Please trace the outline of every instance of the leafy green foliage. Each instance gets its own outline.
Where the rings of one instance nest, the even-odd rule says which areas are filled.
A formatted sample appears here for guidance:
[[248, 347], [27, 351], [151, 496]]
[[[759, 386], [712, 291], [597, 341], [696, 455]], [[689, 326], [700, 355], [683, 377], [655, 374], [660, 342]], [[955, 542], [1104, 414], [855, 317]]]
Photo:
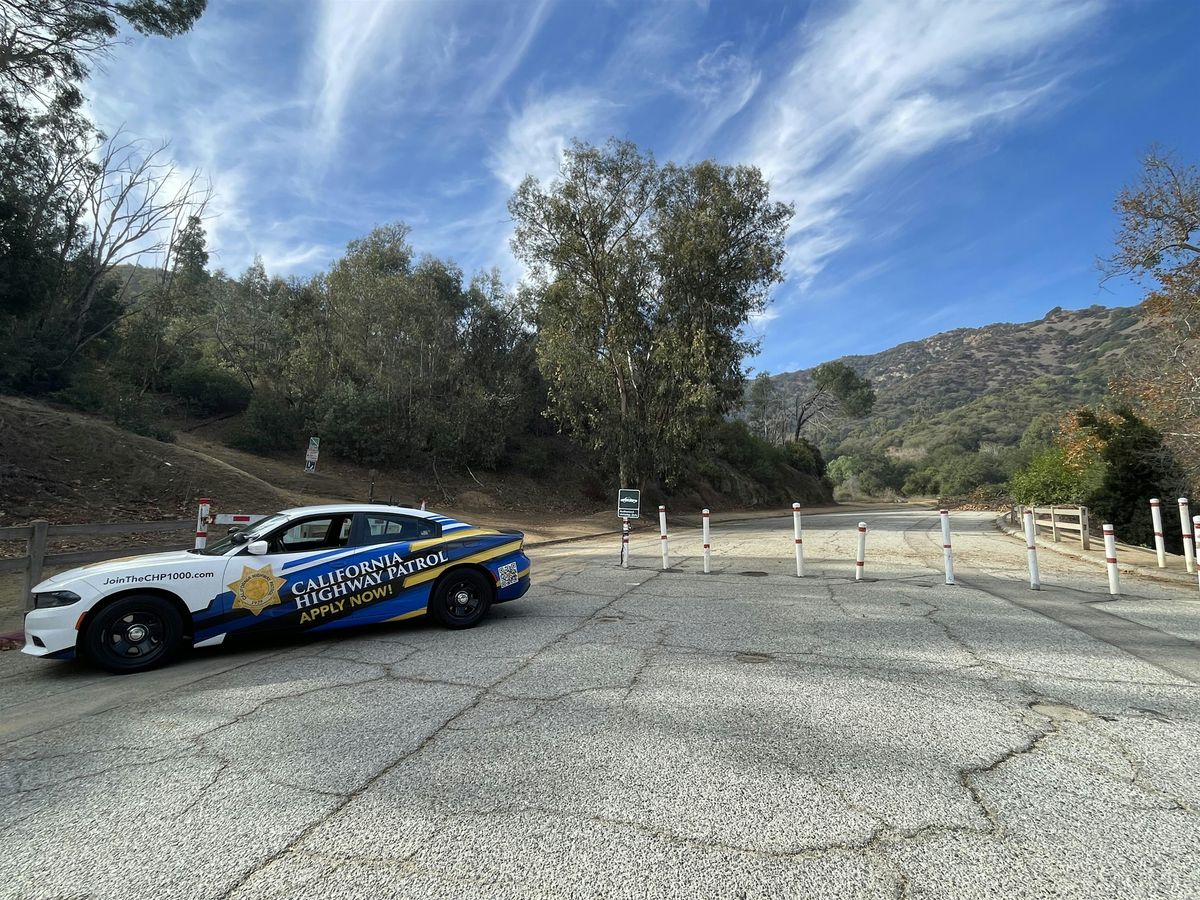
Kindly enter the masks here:
[[250, 452], [263, 454], [302, 447], [307, 436], [305, 417], [296, 404], [280, 394], [266, 389], [261, 389], [255, 392], [237, 431], [228, 442], [233, 446]]
[[[205, 8], [205, 0], [69, 0], [8, 0], [0, 25], [0, 264], [0, 385], [37, 393], [64, 389], [77, 371], [111, 357], [119, 342], [118, 326], [138, 310], [114, 275], [120, 265], [161, 250], [164, 279], [182, 264], [202, 273], [205, 259], [194, 256], [204, 243], [197, 219], [189, 226], [186, 215], [200, 212], [207, 197], [194, 178], [178, 181], [162, 146], [155, 149], [117, 134], [109, 139], [97, 131], [86, 112], [81, 88], [92, 66], [116, 44], [122, 23], [148, 35], [172, 36], [187, 31]], [[145, 322], [128, 325], [130, 350], [141, 362], [136, 366], [114, 367], [122, 381], [157, 383], [165, 355], [142, 356], [160, 345], [168, 326], [149, 328]], [[160, 318], [170, 319], [174, 292], [166, 282], [154, 296]], [[140, 399], [148, 384], [137, 386]]]
[[168, 386], [171, 394], [183, 400], [193, 412], [203, 415], [236, 412], [246, 408], [251, 398], [251, 392], [248, 386], [229, 371], [205, 359], [178, 368], [171, 374]]
[[907, 474], [905, 468], [883, 454], [877, 453], [864, 453], [860, 454], [839, 456], [830, 462], [827, 469], [828, 475], [832, 483], [855, 494], [866, 494], [872, 496], [880, 496], [889, 491], [899, 491]]
[[1010, 482], [1010, 491], [1015, 501], [1021, 504], [1036, 506], [1060, 504], [1065, 505], [1090, 505], [1090, 498], [1099, 485], [1104, 475], [1103, 464], [1098, 460], [1083, 467], [1069, 465], [1063, 448], [1051, 447], [1038, 452], [1026, 467], [1014, 474]]
[[94, 62], [104, 57], [117, 40], [122, 20], [141, 34], [171, 37], [186, 33], [204, 11], [208, 0], [67, 0], [8, 0], [5, 15], [4, 53], [0, 58], [0, 88], [6, 93], [29, 96], [48, 103], [78, 98], [80, 85], [87, 77]]
[[805, 426], [811, 423], [827, 424], [831, 418], [859, 419], [870, 413], [877, 399], [871, 383], [843, 361], [831, 361], [818, 366], [812, 371], [811, 384], [806, 393], [797, 392], [793, 400], [795, 428], [794, 439], [798, 440]]
[[[1151, 545], [1153, 533], [1148, 498], [1170, 496], [1181, 476], [1176, 462], [1164, 444], [1162, 435], [1125, 407], [1112, 412], [1081, 408], [1067, 418], [1054, 446], [1038, 452], [1028, 466], [1015, 473], [1009, 485], [1016, 501], [1028, 505], [1070, 504], [1088, 506], [1094, 520], [1111, 523], [1121, 541]], [[1180, 542], [1168, 528], [1170, 542], [1178, 548]]]
[[575, 440], [584, 441], [615, 469], [621, 483], [640, 485], [652, 478], [677, 479], [701, 438], [703, 425], [719, 418], [739, 401], [743, 388], [742, 358], [754, 347], [741, 332], [750, 315], [763, 308], [768, 288], [781, 278], [784, 234], [791, 208], [770, 201], [767, 186], [757, 169], [701, 163], [689, 167], [661, 166], [628, 142], [610, 141], [603, 149], [576, 142], [565, 155], [560, 177], [547, 187], [527, 178], [508, 204], [516, 225], [512, 249], [530, 267], [532, 279], [525, 297], [538, 330], [537, 361], [548, 384], [549, 412]]

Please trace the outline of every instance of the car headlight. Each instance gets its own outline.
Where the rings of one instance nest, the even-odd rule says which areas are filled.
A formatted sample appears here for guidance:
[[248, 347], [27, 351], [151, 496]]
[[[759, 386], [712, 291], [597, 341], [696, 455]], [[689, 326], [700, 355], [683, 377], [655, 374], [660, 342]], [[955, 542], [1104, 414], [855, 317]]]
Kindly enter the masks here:
[[63, 590], [33, 594], [34, 608], [49, 608], [66, 606], [77, 602], [81, 599], [79, 595], [71, 591]]

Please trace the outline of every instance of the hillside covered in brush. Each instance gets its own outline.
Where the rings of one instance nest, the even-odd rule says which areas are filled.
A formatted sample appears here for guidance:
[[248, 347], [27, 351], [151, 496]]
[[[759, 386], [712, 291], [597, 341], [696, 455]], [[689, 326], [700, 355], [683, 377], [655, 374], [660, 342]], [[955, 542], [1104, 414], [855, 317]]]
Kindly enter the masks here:
[[[870, 380], [877, 398], [870, 414], [857, 420], [835, 416], [804, 431], [828, 456], [848, 459], [830, 473], [847, 479], [865, 475], [870, 487], [889, 487], [907, 493], [960, 493], [982, 484], [1000, 484], [1025, 460], [1027, 450], [1045, 441], [1066, 410], [1103, 400], [1110, 381], [1120, 376], [1127, 362], [1148, 339], [1137, 308], [1093, 306], [1080, 310], [1053, 309], [1038, 321], [1016, 324], [1000, 323], [978, 328], [954, 330], [869, 355], [847, 356], [839, 360]], [[796, 399], [812, 392], [812, 369], [772, 376], [772, 419], [782, 433], [794, 413]]]

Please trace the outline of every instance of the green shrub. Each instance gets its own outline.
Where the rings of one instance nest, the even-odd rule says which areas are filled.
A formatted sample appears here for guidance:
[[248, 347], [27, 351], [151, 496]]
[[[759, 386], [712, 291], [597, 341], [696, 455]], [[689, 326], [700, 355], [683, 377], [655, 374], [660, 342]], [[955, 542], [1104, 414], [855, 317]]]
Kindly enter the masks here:
[[[111, 415], [114, 404], [119, 394], [119, 386], [109, 377], [97, 372], [80, 372], [69, 385], [51, 394], [49, 399], [89, 414], [98, 415]], [[133, 390], [127, 386], [125, 390]]]
[[[1101, 452], [1102, 478], [1089, 492], [1087, 503], [1104, 521], [1112, 524], [1120, 540], [1150, 546], [1153, 538], [1153, 528], [1147, 498], [1171, 496], [1181, 480], [1177, 465], [1164, 446], [1161, 433], [1145, 423], [1129, 409], [1118, 409], [1110, 418], [1085, 413], [1080, 415], [1081, 424], [1094, 430], [1105, 441]], [[1177, 529], [1167, 528], [1167, 543], [1173, 552], [1182, 552], [1182, 541], [1174, 533]]]
[[784, 458], [787, 464], [800, 471], [821, 479], [826, 473], [826, 464], [820, 451], [813, 443], [802, 437], [797, 441], [788, 441], [782, 447]]
[[135, 434], [153, 438], [158, 441], [170, 443], [175, 441], [175, 434], [164, 421], [161, 404], [146, 396], [130, 392], [118, 394], [112, 402], [111, 413], [114, 422], [120, 427]]
[[538, 477], [547, 473], [551, 468], [553, 460], [551, 455], [546, 447], [538, 445], [529, 445], [520, 449], [513, 454], [513, 468], [520, 473], [534, 477]]
[[179, 368], [169, 377], [168, 386], [170, 393], [182, 400], [192, 412], [202, 415], [237, 412], [246, 409], [251, 399], [250, 388], [244, 381], [225, 369], [211, 362], [201, 361]]
[[925, 468], [911, 473], [905, 480], [902, 486], [902, 492], [906, 495], [928, 496], [941, 494], [940, 478], [938, 472], [935, 468]]
[[[785, 471], [781, 467], [789, 462], [789, 452], [753, 434], [742, 420], [718, 422], [712, 429], [712, 456], [723, 461], [748, 477], [767, 487], [778, 486], [785, 481]], [[701, 474], [708, 474], [707, 470], [714, 468], [701, 463], [697, 467]], [[802, 462], [805, 451], [803, 447], [797, 451]], [[809, 460], [807, 465], [816, 466], [815, 460]]]
[[1087, 505], [1090, 495], [1099, 485], [1103, 477], [1103, 463], [1094, 463], [1081, 469], [1068, 465], [1064, 451], [1056, 447], [1037, 452], [1028, 466], [1014, 474], [1009, 483], [1009, 491], [1018, 503], [1032, 506], [1059, 504]]
[[327, 447], [346, 459], [366, 465], [384, 465], [402, 462], [404, 442], [392, 432], [386, 398], [376, 389], [358, 386], [347, 382], [336, 382], [323, 393], [319, 405], [322, 412], [317, 432], [321, 437], [323, 447]]
[[[1178, 467], [1163, 445], [1162, 436], [1126, 408], [1110, 412], [1083, 409], [1075, 412], [1075, 431], [1058, 439], [1074, 448], [1075, 465], [1062, 445], [1037, 453], [1029, 465], [1014, 474], [1008, 485], [1015, 501], [1028, 505], [1068, 504], [1089, 506], [1093, 522], [1112, 523], [1120, 540], [1150, 545], [1153, 532], [1147, 498], [1171, 496], [1179, 481]], [[1172, 551], [1183, 547], [1173, 529], [1167, 529], [1166, 539]]]
[[909, 473], [909, 468], [879, 453], [864, 453], [837, 457], [828, 464], [827, 473], [832, 483], [843, 487], [851, 493], [862, 493], [872, 496], [881, 496], [887, 491], [900, 491]]
[[265, 393], [252, 398], [239, 428], [229, 441], [230, 446], [255, 453], [265, 453], [301, 447], [305, 439], [304, 416], [298, 408], [281, 395], [273, 393]]

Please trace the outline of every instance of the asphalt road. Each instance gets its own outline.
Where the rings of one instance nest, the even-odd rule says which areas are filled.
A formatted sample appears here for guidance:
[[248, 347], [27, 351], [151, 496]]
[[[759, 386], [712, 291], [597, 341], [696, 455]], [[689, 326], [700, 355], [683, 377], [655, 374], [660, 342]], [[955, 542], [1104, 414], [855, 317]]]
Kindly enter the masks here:
[[[418, 622], [248, 650], [200, 652], [168, 670], [121, 678], [0, 653], [0, 897], [179, 897], [935, 897], [1200, 897], [1200, 785], [1199, 604], [1174, 586], [1127, 582], [1127, 596], [1110, 601], [1102, 571], [1043, 555], [1043, 592], [1024, 585], [1023, 545], [994, 532], [986, 515], [955, 516], [958, 585], [942, 585], [936, 515], [908, 510], [816, 516], [806, 520], [807, 578], [792, 574], [790, 518], [715, 526], [714, 573], [702, 575], [695, 531], [676, 533], [672, 572], [659, 570], [657, 534], [636, 531], [632, 569], [621, 570], [612, 538], [534, 551], [535, 587], [471, 631], [451, 633]], [[869, 521], [867, 582], [853, 582], [854, 523]]]

